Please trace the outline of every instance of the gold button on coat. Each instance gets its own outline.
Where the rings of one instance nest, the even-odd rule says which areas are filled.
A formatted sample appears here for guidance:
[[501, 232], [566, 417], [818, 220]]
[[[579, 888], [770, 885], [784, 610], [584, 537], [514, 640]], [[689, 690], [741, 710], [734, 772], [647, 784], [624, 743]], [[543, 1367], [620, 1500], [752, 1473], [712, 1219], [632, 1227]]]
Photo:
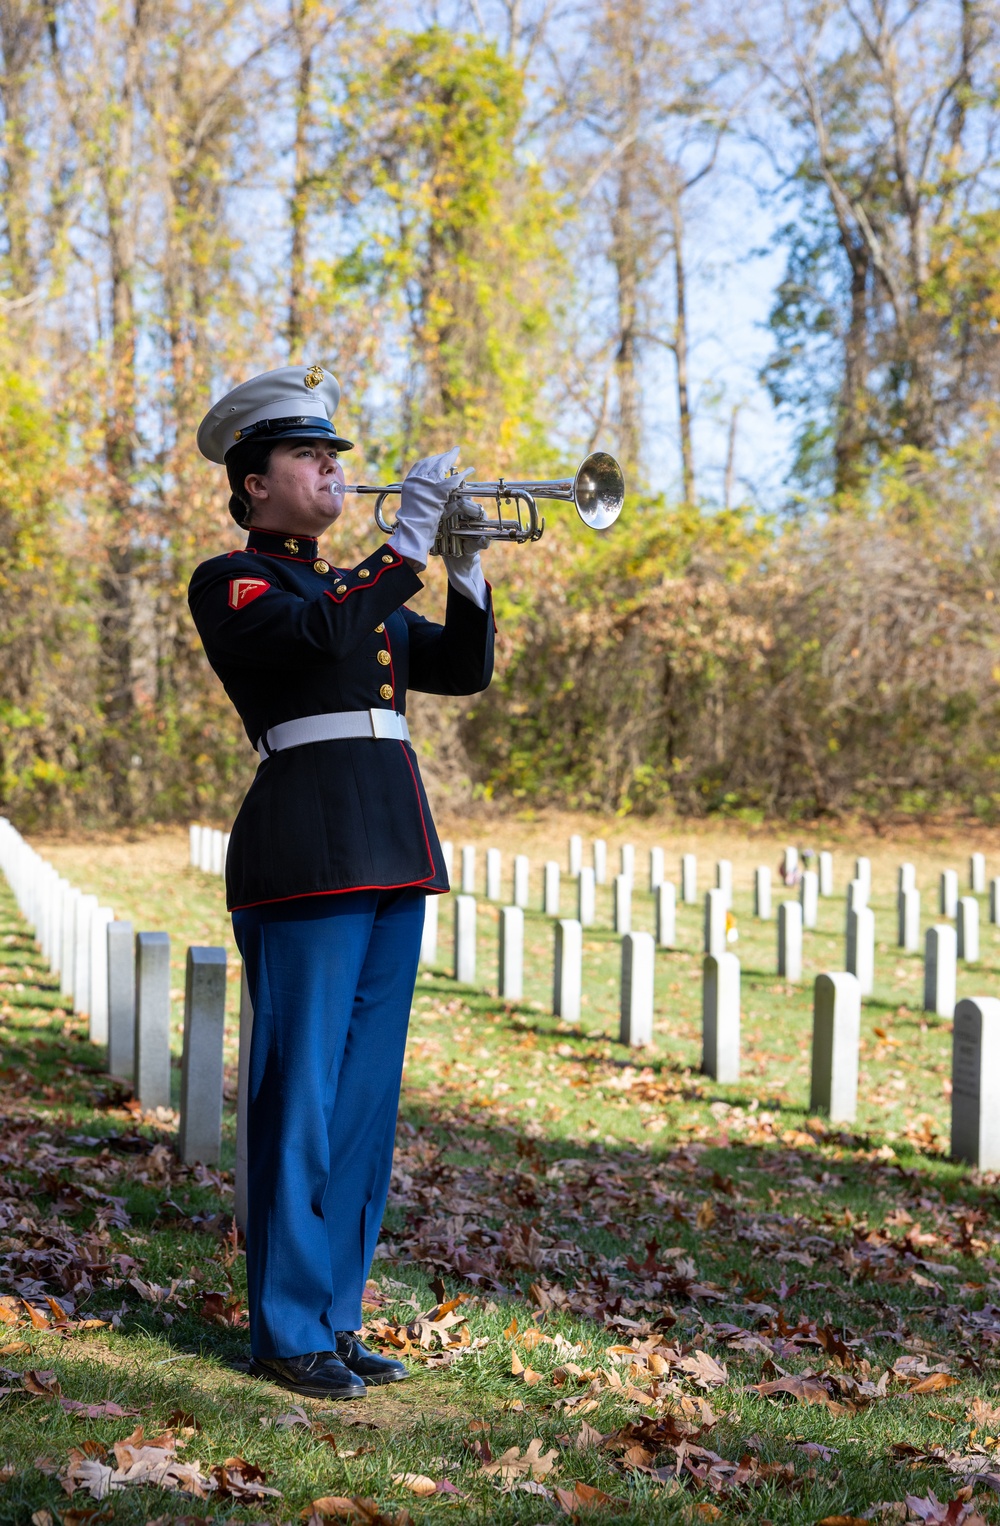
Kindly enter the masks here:
[[387, 683], [382, 685], [379, 691], [380, 697], [384, 700], [390, 700], [393, 696], [393, 687]]
[[395, 560], [391, 554], [384, 554], [382, 557], [382, 562], [385, 564], [390, 564]]
[[364, 568], [359, 570], [357, 575], [359, 579], [366, 579], [370, 577], [370, 571]]
[[385, 623], [381, 623], [375, 627], [375, 633], [379, 634], [384, 633], [385, 629]]
[[317, 559], [313, 565], [315, 571], [320, 574], [324, 574], [330, 571], [330, 566], [324, 559]]
[[335, 592], [339, 594], [344, 592], [345, 586], [342, 582], [335, 585]]
[[388, 650], [382, 649], [377, 654], [377, 659], [380, 664], [384, 666], [388, 665], [391, 661], [391, 657]]

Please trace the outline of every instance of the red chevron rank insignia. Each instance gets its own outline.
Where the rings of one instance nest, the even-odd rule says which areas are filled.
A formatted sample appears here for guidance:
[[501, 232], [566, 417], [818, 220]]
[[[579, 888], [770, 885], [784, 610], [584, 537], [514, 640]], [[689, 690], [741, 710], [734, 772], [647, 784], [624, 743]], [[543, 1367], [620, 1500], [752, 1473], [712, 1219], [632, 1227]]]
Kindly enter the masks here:
[[271, 586], [266, 580], [251, 578], [238, 578], [230, 581], [228, 602], [230, 607], [235, 610], [239, 610], [255, 600]]

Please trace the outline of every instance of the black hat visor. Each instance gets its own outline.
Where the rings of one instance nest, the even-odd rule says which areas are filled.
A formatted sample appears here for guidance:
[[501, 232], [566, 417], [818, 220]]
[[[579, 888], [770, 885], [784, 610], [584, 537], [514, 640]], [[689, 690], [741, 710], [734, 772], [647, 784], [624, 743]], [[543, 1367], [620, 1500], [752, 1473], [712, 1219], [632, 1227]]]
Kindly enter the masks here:
[[320, 439], [326, 441], [338, 450], [351, 450], [354, 444], [337, 434], [329, 420], [320, 417], [291, 416], [280, 418], [261, 420], [240, 430], [239, 435], [225, 453], [227, 457], [231, 452], [249, 441], [268, 440]]

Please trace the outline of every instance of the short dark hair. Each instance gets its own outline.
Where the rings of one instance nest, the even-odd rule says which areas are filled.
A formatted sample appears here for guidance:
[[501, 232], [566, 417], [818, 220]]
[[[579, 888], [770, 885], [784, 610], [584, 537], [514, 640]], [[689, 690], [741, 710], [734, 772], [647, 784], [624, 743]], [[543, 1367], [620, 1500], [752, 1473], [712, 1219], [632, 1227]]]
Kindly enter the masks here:
[[243, 528], [249, 528], [253, 507], [253, 503], [245, 491], [246, 476], [253, 474], [263, 475], [267, 473], [274, 448], [280, 441], [265, 436], [257, 439], [249, 439], [226, 454], [225, 463], [231, 491], [229, 511], [235, 522]]

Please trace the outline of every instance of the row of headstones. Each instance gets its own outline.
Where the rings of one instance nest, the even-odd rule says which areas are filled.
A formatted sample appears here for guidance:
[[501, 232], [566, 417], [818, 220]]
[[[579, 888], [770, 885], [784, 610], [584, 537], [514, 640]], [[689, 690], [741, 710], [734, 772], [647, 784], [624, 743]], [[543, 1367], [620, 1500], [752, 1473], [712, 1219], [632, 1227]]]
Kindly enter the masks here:
[[225, 874], [225, 865], [230, 837], [230, 833], [199, 824], [190, 824], [189, 829], [189, 862], [191, 867], [206, 873], [221, 875]]
[[[115, 919], [112, 911], [66, 883], [5, 817], [0, 817], [0, 868], [51, 972], [60, 978], [60, 991], [73, 1011], [88, 1018], [90, 1041], [107, 1047], [106, 1068], [111, 1075], [129, 1083], [144, 1112], [171, 1105], [170, 1006], [170, 942], [168, 934], [159, 931], [133, 933], [132, 923]], [[191, 947], [187, 951], [178, 1152], [185, 1163], [216, 1164], [220, 1156], [223, 1088], [223, 1039], [226, 981], [226, 950], [218, 947]]]
[[[569, 839], [569, 876], [577, 882], [579, 918], [586, 926], [594, 923], [595, 887], [608, 884], [607, 843], [599, 838], [592, 843], [593, 866], [583, 865], [583, 838], [576, 834]], [[648, 850], [647, 887], [654, 896], [665, 887], [674, 899], [678, 890], [681, 902], [694, 905], [698, 898], [698, 864], [696, 855], [687, 853], [680, 856], [678, 887], [666, 879], [665, 851], [656, 845]], [[618, 919], [629, 920], [632, 890], [636, 882], [636, 857], [633, 843], [620, 845], [620, 868], [613, 881], [616, 930], [626, 932], [630, 927], [618, 925]], [[562, 866], [556, 860], [547, 860], [543, 868], [541, 907], [545, 915], [560, 915]], [[530, 904], [531, 861], [521, 853], [513, 858], [512, 904], [526, 910]], [[488, 901], [503, 901], [503, 855], [499, 849], [488, 848], [485, 855], [485, 891]], [[459, 886], [462, 894], [477, 894], [478, 856], [475, 844], [461, 847]], [[833, 894], [833, 865], [830, 853], [821, 853], [819, 875], [813, 874], [820, 895]], [[716, 862], [716, 887], [726, 892], [731, 907], [733, 888], [733, 865], [728, 859]], [[442, 849], [450, 880], [454, 880], [454, 845], [444, 840]], [[770, 884], [770, 870], [758, 870], [758, 882]], [[795, 864], [796, 849], [785, 849], [786, 863]]]
[[[952, 1144], [953, 1156], [991, 1170], [1000, 1167], [1000, 1123], [993, 1120], [1000, 1111], [988, 1102], [996, 1089], [1000, 1101], [1000, 1000], [971, 997], [954, 1008]], [[862, 982], [854, 972], [824, 972], [815, 978], [810, 1106], [839, 1122], [851, 1122], [856, 1118]], [[702, 972], [702, 1071], [721, 1083], [734, 1084], [740, 1077], [741, 1019], [741, 968], [735, 953], [706, 952]], [[650, 933], [638, 932], [622, 936], [620, 980], [620, 1043], [636, 1047], [649, 1046], [653, 1036], [655, 944]], [[582, 927], [577, 919], [555, 920], [552, 1011], [566, 1023], [578, 1022], [582, 1010]], [[519, 1000], [523, 993], [524, 910], [513, 906], [500, 910], [497, 993], [509, 1000]], [[454, 974], [463, 984], [476, 984], [476, 898], [461, 893], [455, 899]]]

